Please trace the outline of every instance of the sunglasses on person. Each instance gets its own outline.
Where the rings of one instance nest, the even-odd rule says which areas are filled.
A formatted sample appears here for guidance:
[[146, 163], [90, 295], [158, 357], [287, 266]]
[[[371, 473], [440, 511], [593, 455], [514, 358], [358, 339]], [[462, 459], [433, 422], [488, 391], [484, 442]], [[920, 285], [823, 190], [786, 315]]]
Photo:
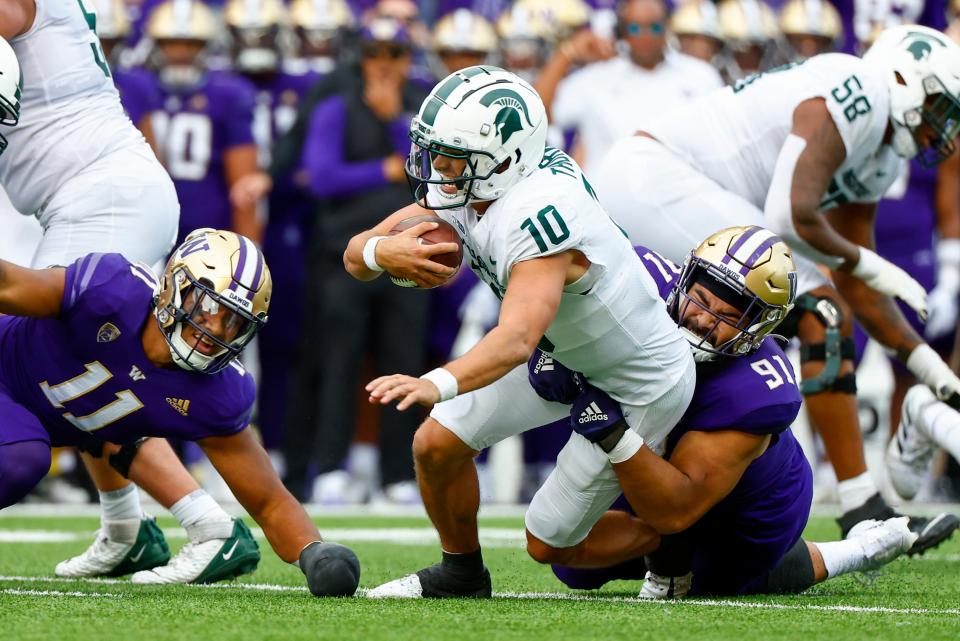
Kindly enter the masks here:
[[665, 24], [662, 22], [655, 22], [647, 24], [636, 22], [626, 22], [624, 25], [625, 32], [630, 36], [640, 36], [644, 31], [648, 31], [651, 35], [658, 36], [663, 35], [665, 31]]
[[385, 56], [395, 60], [410, 54], [410, 48], [399, 45], [391, 44], [381, 44], [372, 43], [361, 45], [361, 53], [364, 58], [376, 58]]

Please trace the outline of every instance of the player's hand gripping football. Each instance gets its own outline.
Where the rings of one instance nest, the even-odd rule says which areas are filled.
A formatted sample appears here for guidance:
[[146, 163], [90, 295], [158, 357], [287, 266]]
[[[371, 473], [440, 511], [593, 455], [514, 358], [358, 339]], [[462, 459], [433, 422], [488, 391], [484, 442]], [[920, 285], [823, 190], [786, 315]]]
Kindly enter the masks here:
[[431, 244], [422, 244], [419, 240], [419, 236], [438, 227], [437, 223], [424, 222], [389, 237], [384, 238], [377, 243], [376, 252], [376, 262], [393, 276], [413, 280], [419, 287], [431, 288], [440, 285], [456, 272], [456, 268], [446, 266], [430, 259], [433, 256], [458, 251], [458, 246], [451, 242]]
[[440, 401], [440, 391], [435, 384], [428, 380], [400, 374], [395, 374], [376, 378], [366, 385], [370, 403], [385, 405], [397, 400], [397, 410], [404, 411], [416, 403], [425, 407], [431, 407]]
[[871, 288], [882, 294], [900, 299], [916, 311], [921, 320], [926, 320], [928, 314], [927, 307], [927, 293], [923, 286], [919, 283], [905, 271], [868, 249], [861, 247], [859, 260], [852, 270], [852, 275], [858, 278]]

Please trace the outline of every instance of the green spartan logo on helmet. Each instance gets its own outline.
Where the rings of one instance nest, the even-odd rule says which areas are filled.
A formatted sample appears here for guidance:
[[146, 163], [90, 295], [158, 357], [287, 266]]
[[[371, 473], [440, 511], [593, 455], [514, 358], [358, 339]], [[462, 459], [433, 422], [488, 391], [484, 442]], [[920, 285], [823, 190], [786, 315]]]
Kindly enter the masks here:
[[933, 45], [936, 44], [942, 47], [946, 47], [945, 43], [937, 38], [924, 33], [912, 31], [905, 36], [901, 42], [909, 42], [906, 47], [907, 51], [911, 53], [916, 61], [920, 61], [929, 57], [933, 50]]
[[[494, 120], [495, 129], [501, 140], [501, 144], [506, 144], [512, 135], [524, 129], [523, 119], [529, 126], [533, 126], [526, 103], [518, 93], [512, 89], [502, 88], [493, 90], [483, 97], [480, 102], [483, 106], [500, 105], [501, 107]], [[523, 116], [521, 120], [521, 112]]]

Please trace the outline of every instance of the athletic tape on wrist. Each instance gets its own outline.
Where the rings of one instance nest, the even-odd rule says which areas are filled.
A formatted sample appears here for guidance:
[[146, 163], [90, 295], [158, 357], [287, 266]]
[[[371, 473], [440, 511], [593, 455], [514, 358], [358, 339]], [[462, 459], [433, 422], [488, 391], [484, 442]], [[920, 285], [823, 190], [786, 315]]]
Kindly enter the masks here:
[[856, 264], [851, 271], [852, 275], [861, 279], [868, 279], [877, 275], [880, 269], [882, 259], [873, 251], [863, 247], [859, 247], [859, 258]]
[[363, 259], [366, 266], [369, 270], [377, 272], [382, 272], [385, 270], [376, 261], [376, 247], [378, 242], [387, 237], [383, 236], [374, 236], [367, 240], [363, 249]]
[[633, 430], [628, 429], [623, 435], [621, 439], [607, 455], [611, 463], [615, 464], [624, 462], [637, 453], [644, 444], [643, 438]]
[[419, 377], [433, 383], [438, 389], [440, 393], [440, 401], [447, 401], [457, 396], [458, 392], [458, 382], [455, 376], [450, 372], [443, 368], [437, 368]]

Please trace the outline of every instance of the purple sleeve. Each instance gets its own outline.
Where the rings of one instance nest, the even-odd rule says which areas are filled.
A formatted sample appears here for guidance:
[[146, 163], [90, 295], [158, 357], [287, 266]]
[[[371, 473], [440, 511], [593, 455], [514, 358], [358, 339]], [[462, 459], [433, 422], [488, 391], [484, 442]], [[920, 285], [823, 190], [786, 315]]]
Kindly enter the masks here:
[[643, 246], [635, 246], [634, 249], [649, 274], [656, 284], [661, 298], [665, 301], [669, 296], [675, 286], [681, 270], [675, 263], [658, 253]]
[[311, 193], [318, 198], [344, 197], [356, 194], [362, 190], [387, 184], [383, 171], [383, 162], [379, 160], [352, 163], [345, 161], [343, 151], [346, 120], [346, 107], [341, 97], [335, 96], [318, 105], [311, 116], [303, 153], [303, 165], [307, 173]]
[[239, 146], [255, 144], [253, 133], [253, 119], [255, 107], [255, 93], [252, 88], [238, 83], [237, 89], [228, 106], [228, 116], [226, 124], [226, 136], [223, 149], [228, 149]]
[[750, 355], [698, 365], [697, 388], [681, 424], [689, 430], [707, 431], [734, 430], [760, 434], [776, 434], [788, 428], [796, 418], [801, 404], [801, 398], [792, 367], [783, 352], [772, 339], [767, 338], [757, 352]]
[[68, 322], [75, 318], [99, 318], [104, 316], [119, 317], [128, 310], [132, 300], [149, 299], [157, 285], [154, 274], [141, 265], [128, 262], [121, 254], [93, 253], [80, 258], [66, 268], [64, 290], [61, 305], [60, 316]]

